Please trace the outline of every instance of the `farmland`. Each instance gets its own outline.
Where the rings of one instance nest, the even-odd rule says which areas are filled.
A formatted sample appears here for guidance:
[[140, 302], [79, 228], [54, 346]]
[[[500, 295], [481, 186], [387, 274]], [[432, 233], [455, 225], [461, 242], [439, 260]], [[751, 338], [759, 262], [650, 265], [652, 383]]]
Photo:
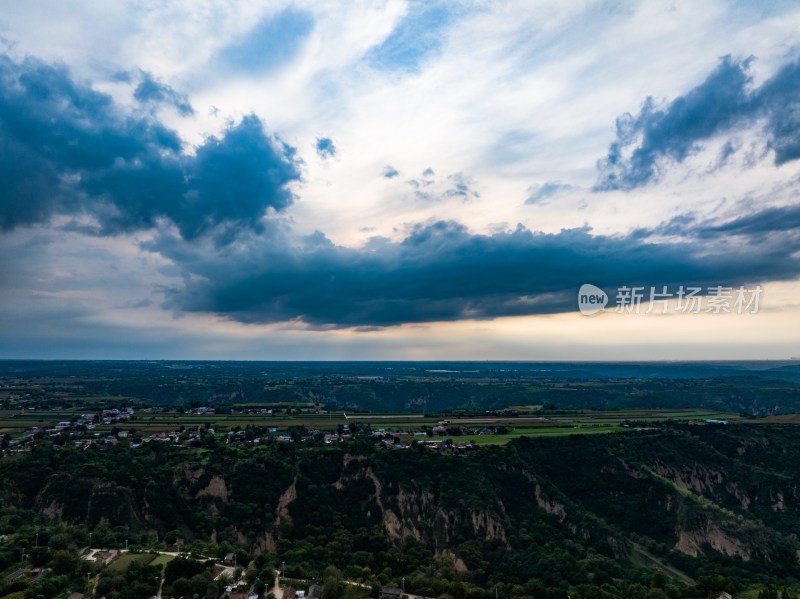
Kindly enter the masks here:
[[[527, 415], [488, 414], [483, 416], [457, 414], [353, 413], [334, 411], [326, 413], [273, 414], [265, 413], [199, 414], [165, 410], [135, 411], [126, 421], [97, 424], [93, 429], [95, 433], [111, 434], [121, 430], [134, 430], [137, 435], [143, 436], [201, 427], [214, 429], [218, 433], [255, 427], [268, 428], [276, 436], [296, 427], [311, 431], [335, 432], [356, 423], [392, 433], [403, 443], [416, 438], [425, 440], [424, 433], [436, 429], [439, 436], [470, 439], [479, 445], [502, 444], [519, 437], [549, 437], [579, 434], [598, 434], [629, 431], [668, 421], [685, 421], [702, 423], [706, 420], [736, 421], [742, 418], [737, 414], [708, 410], [687, 409], [643, 410], [639, 409], [606, 411], [600, 410], [540, 411], [540, 406], [516, 406]], [[0, 412], [0, 433], [9, 433], [13, 438], [27, 431], [52, 428], [63, 422], [74, 422], [82, 415], [80, 410], [8, 410]]]

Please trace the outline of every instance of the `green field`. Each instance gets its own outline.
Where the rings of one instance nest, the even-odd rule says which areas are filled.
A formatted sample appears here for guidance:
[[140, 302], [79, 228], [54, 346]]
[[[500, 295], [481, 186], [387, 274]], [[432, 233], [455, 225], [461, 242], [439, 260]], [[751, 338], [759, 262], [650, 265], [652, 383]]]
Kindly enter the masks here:
[[175, 559], [175, 556], [162, 554], [160, 554], [147, 565], [154, 566], [164, 566], [172, 560]]
[[129, 552], [126, 552], [112, 560], [107, 567], [108, 571], [112, 573], [118, 573], [120, 574], [127, 570], [130, 565], [135, 562], [141, 566], [150, 564], [157, 556], [157, 554], [151, 553], [137, 554]]
[[[526, 417], [518, 418], [507, 417], [485, 418], [447, 418], [447, 426], [475, 427], [480, 426], [504, 426], [509, 429], [506, 434], [452, 436], [453, 441], [474, 441], [476, 445], [501, 445], [520, 437], [554, 437], [578, 434], [599, 434], [640, 430], [650, 425], [668, 420], [684, 421], [723, 420], [731, 422], [742, 419], [736, 414], [707, 410], [680, 409], [676, 410], [636, 410], [602, 411], [586, 410], [568, 414], [555, 414], [537, 418]], [[400, 440], [409, 442], [413, 437], [400, 435]]]

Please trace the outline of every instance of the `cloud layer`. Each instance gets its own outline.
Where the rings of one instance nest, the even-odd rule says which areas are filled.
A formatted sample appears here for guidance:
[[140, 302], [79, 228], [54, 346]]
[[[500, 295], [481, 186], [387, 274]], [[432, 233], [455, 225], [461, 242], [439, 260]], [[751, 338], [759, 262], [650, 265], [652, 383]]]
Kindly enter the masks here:
[[662, 161], [682, 162], [699, 148], [701, 143], [717, 135], [729, 133], [738, 126], [749, 126], [764, 119], [763, 132], [768, 146], [774, 153], [774, 163], [779, 166], [800, 157], [800, 61], [787, 64], [758, 88], [753, 89], [749, 68], [753, 59], [737, 60], [727, 55], [703, 83], [663, 106], [659, 106], [652, 97], [648, 98], [637, 116], [626, 113], [617, 119], [616, 139], [610, 146], [607, 156], [598, 162], [600, 176], [596, 186], [597, 190], [634, 189], [657, 179]]
[[[55, 214], [88, 215], [97, 221], [96, 233], [105, 234], [152, 228], [161, 218], [173, 222], [188, 239], [221, 225], [259, 229], [262, 217], [269, 209], [282, 210], [294, 201], [288, 184], [301, 178], [294, 149], [266, 134], [259, 118], [251, 115], [227, 129], [222, 137], [210, 137], [192, 154], [186, 153], [177, 134], [149, 114], [127, 114], [116, 105], [112, 98], [72, 79], [66, 67], [48, 65], [30, 58], [18, 64], [4, 55], [0, 59], [0, 134], [5, 142], [0, 147], [0, 173], [4, 182], [0, 194], [0, 228], [8, 230], [17, 226], [45, 222]], [[136, 100], [184, 105], [180, 95], [146, 75], [133, 94]]]
[[[564, 230], [556, 234], [536, 233], [520, 227], [513, 231], [487, 235], [472, 234], [458, 223], [442, 221], [418, 227], [399, 243], [377, 238], [360, 250], [335, 245], [319, 232], [296, 245], [277, 232], [221, 254], [215, 248], [184, 244], [177, 238], [162, 238], [147, 247], [180, 263], [186, 272], [185, 287], [171, 290], [167, 306], [183, 311], [213, 312], [238, 321], [264, 323], [298, 320], [318, 327], [389, 326], [397, 324], [567, 312], [575, 309], [577, 288], [589, 281], [611, 291], [623, 285], [660, 286], [728, 286], [794, 278], [800, 271], [800, 237], [795, 233], [764, 239], [762, 228], [735, 221], [722, 227], [703, 226], [702, 230], [709, 243], [648, 243], [645, 232], [615, 237], [593, 235], [589, 229]], [[742, 234], [759, 233], [754, 239], [745, 238], [736, 249], [715, 246], [726, 227]], [[765, 220], [768, 215], [752, 215], [749, 222]]]
[[[54, 215], [90, 215], [95, 224], [71, 225], [74, 229], [105, 236], [155, 228], [161, 233], [141, 247], [173, 262], [183, 274], [183, 283], [167, 290], [166, 306], [179, 312], [207, 312], [245, 323], [301, 322], [314, 327], [369, 327], [574, 311], [576, 289], [586, 281], [611, 289], [624, 285], [730, 285], [796, 278], [800, 270], [796, 207], [768, 208], [719, 223], [682, 216], [657, 228], [616, 235], [595, 235], [588, 226], [547, 234], [523, 228], [487, 235], [473, 233], [452, 219], [418, 224], [399, 242], [375, 236], [362, 248], [334, 244], [321, 232], [300, 239], [271, 215], [285, 210], [295, 200], [289, 184], [301, 180], [297, 150], [266, 133], [260, 119], [252, 114], [207, 139], [192, 154], [185, 151], [177, 134], [159, 122], [154, 111], [132, 115], [121, 110], [110, 97], [72, 79], [67, 69], [30, 59], [18, 64], [5, 57], [0, 62], [0, 128], [6, 141], [0, 166], [6, 177], [0, 212], [4, 229], [46, 222]], [[750, 93], [747, 63], [726, 58], [704, 83], [660, 110], [649, 99], [639, 116], [619, 118], [617, 140], [601, 168], [602, 189], [633, 188], [656, 177], [656, 162], [665, 157], [680, 162], [703, 140], [745, 119], [765, 118], [778, 163], [793, 157], [796, 132], [785, 113], [795, 98], [794, 63]], [[188, 115], [191, 108], [183, 96], [144, 73], [132, 96], [142, 104], [165, 103]], [[479, 198], [469, 176], [459, 173], [447, 177], [443, 197]], [[543, 204], [575, 186], [557, 181], [529, 189], [528, 204]], [[315, 149], [323, 159], [337, 154], [330, 138], [316, 138]], [[434, 171], [428, 166], [413, 187], [433, 183]], [[680, 228], [681, 241], [653, 242], [654, 235], [673, 235]], [[613, 158], [630, 144], [637, 144], [628, 160]], [[401, 173], [387, 165], [382, 176], [393, 180]], [[733, 250], [725, 241], [733, 235], [741, 241]], [[161, 225], [175, 224], [177, 235]]]
[[[561, 322], [576, 328], [576, 290], [587, 281], [612, 291], [621, 285], [710, 287], [798, 280], [800, 272], [800, 61], [800, 8], [785, 4], [636, 0], [629, 3], [448, 3], [399, 0], [329, 4], [301, 0], [289, 3], [208, 2], [112, 3], [101, 16], [93, 3], [78, 0], [66, 8], [52, 2], [48, 15], [21, 2], [2, 17], [8, 55], [0, 57], [0, 231], [0, 311], [7, 316], [0, 347], [9, 348], [37, 328], [41, 342], [62, 335], [63, 346], [95, 346], [149, 322], [142, 344], [170, 328], [176, 347], [196, 333], [225, 340], [231, 348], [248, 335], [278, 347], [291, 337], [295, 348], [326, 338], [356, 346], [374, 334], [394, 346], [394, 339], [413, 334], [422, 346], [445, 330], [491, 329], [522, 338], [553, 325], [544, 345], [561, 336]], [[773, 309], [798, 325], [790, 297]], [[702, 330], [683, 321], [676, 336]], [[557, 317], [499, 320], [538, 313]], [[472, 357], [487, 357], [477, 341]], [[441, 326], [396, 326], [445, 321]], [[705, 331], [724, 333], [715, 322]]]

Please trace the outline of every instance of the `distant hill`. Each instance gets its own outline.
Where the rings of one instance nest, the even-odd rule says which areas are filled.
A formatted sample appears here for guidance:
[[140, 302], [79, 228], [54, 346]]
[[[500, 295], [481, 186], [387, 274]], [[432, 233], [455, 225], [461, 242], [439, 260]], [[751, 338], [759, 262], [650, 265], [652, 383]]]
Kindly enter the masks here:
[[[429, 362], [195, 362], [173, 361], [0, 361], [0, 382], [9, 390], [17, 389], [42, 407], [90, 405], [93, 397], [125, 397], [145, 403], [173, 406], [229, 405], [255, 403], [323, 403], [336, 408], [359, 411], [441, 412], [458, 409], [493, 409], [524, 405], [552, 405], [577, 408], [703, 408], [752, 414], [756, 416], [800, 412], [800, 362], [572, 363]], [[17, 407], [0, 397], [0, 409]]]

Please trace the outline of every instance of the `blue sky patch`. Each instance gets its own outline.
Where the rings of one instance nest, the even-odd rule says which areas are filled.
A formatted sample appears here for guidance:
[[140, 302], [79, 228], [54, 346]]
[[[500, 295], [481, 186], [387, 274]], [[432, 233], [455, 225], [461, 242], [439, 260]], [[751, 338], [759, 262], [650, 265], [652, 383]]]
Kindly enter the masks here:
[[318, 155], [323, 158], [329, 158], [335, 156], [337, 150], [334, 144], [330, 138], [324, 137], [319, 139], [318, 137], [315, 145]]
[[237, 69], [250, 72], [272, 70], [286, 64], [297, 54], [303, 42], [313, 29], [314, 21], [308, 13], [288, 7], [276, 15], [272, 15], [263, 19], [243, 38], [222, 50], [221, 57], [225, 63]]
[[441, 48], [443, 32], [452, 22], [454, 14], [453, 5], [419, 2], [411, 2], [407, 13], [381, 45], [374, 48], [367, 54], [366, 59], [372, 66], [383, 70], [396, 71], [416, 71], [424, 59]]

